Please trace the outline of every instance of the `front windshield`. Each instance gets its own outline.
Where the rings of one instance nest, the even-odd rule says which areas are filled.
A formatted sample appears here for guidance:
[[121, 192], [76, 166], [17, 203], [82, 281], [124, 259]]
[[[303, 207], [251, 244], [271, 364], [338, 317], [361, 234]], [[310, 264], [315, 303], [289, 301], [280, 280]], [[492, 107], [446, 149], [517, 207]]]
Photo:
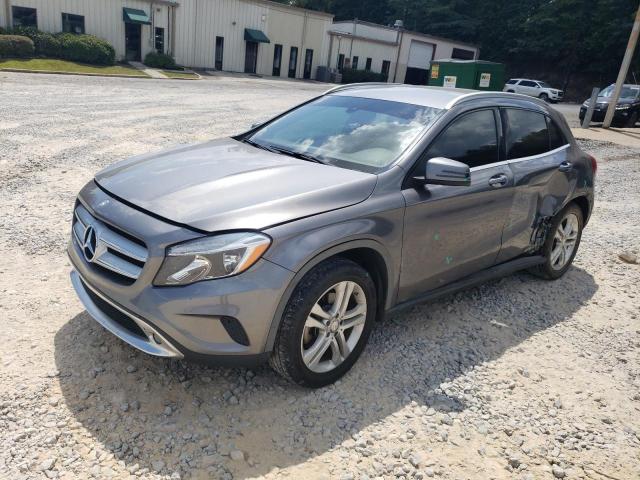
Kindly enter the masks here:
[[539, 81], [538, 84], [543, 88], [552, 88], [551, 85], [545, 82], [541, 81]]
[[435, 108], [391, 101], [336, 95], [327, 95], [300, 107], [267, 125], [249, 137], [250, 141], [260, 146], [276, 150], [281, 149], [314, 158], [323, 163], [370, 172], [375, 172], [392, 164], [409, 145], [432, 123], [442, 110]]
[[[634, 85], [624, 85], [621, 91], [620, 98], [629, 98], [634, 99], [640, 96], [640, 85], [636, 86]], [[603, 89], [599, 96], [608, 98], [612, 95], [615, 88], [615, 84], [613, 84]]]

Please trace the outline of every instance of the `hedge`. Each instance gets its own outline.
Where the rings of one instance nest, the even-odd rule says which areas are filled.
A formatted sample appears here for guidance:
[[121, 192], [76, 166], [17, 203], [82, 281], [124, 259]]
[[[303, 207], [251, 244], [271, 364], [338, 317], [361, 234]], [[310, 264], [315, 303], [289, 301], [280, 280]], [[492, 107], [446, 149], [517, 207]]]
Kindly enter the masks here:
[[387, 82], [387, 77], [383, 74], [365, 70], [354, 69], [348, 68], [344, 68], [342, 72], [342, 83], [345, 84], [352, 83], [375, 82]]
[[95, 36], [84, 34], [80, 35], [68, 33], [58, 33], [54, 34], [43, 32], [31, 27], [17, 27], [12, 30], [13, 33], [29, 37], [33, 42], [35, 49], [35, 55], [44, 57], [57, 58], [91, 64], [102, 65], [115, 65], [115, 50], [109, 43]]
[[16, 35], [0, 35], [0, 58], [19, 58], [30, 57], [34, 55], [34, 42], [28, 37]]
[[174, 59], [169, 55], [161, 53], [150, 52], [146, 55], [144, 60], [144, 64], [152, 68], [167, 69], [176, 69], [176, 64]]

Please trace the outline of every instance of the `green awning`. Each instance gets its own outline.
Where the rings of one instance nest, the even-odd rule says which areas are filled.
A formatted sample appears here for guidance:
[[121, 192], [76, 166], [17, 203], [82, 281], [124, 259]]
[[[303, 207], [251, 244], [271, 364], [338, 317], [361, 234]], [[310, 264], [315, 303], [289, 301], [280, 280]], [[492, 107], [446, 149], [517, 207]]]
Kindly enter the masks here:
[[255, 42], [270, 43], [269, 38], [260, 30], [245, 28], [244, 35], [244, 40], [247, 41]]
[[123, 19], [125, 23], [141, 24], [148, 25], [152, 25], [149, 16], [142, 10], [124, 7], [123, 10]]

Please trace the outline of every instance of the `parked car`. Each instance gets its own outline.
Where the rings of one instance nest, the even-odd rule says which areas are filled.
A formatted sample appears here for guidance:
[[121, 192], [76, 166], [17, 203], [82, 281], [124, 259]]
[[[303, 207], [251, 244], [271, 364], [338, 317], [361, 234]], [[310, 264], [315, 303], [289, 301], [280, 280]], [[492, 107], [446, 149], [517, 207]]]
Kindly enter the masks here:
[[[618, 101], [616, 105], [612, 123], [614, 126], [627, 127], [634, 127], [639, 120], [640, 112], [640, 85], [624, 84]], [[594, 122], [603, 122], [609, 105], [609, 102], [615, 87], [614, 83], [601, 91], [597, 98], [591, 120]], [[590, 99], [587, 99], [582, 105], [580, 109], [579, 118], [581, 122], [583, 121], [590, 103]]]
[[362, 84], [338, 87], [237, 136], [135, 157], [104, 169], [81, 190], [76, 202], [68, 251], [73, 267], [70, 280], [89, 314], [113, 334], [144, 352], [161, 357], [205, 360], [233, 366], [252, 365], [266, 360], [288, 380], [316, 388], [334, 381], [350, 369], [362, 352], [376, 320], [401, 309], [522, 269], [532, 269], [546, 279], [559, 279], [570, 267], [593, 207], [596, 164], [576, 143], [563, 117], [540, 100], [500, 93], [385, 84]]
[[521, 79], [509, 79], [506, 83], [502, 91], [513, 93], [517, 93], [539, 98], [547, 102], [554, 103], [563, 100], [563, 91], [552, 87], [547, 83], [539, 80]]

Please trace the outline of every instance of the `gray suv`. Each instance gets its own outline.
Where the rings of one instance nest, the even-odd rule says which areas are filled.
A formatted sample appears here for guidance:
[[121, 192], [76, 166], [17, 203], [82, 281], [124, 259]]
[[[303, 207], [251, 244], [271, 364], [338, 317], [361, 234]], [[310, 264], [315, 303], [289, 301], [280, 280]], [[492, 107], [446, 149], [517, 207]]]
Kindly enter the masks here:
[[76, 202], [68, 252], [74, 268], [70, 279], [89, 314], [109, 331], [138, 349], [156, 356], [210, 361], [232, 366], [247, 366], [268, 360], [274, 369], [293, 382], [314, 388], [331, 383], [350, 369], [363, 350], [376, 320], [391, 312], [522, 269], [530, 269], [549, 280], [561, 277], [570, 267], [593, 206], [596, 161], [578, 147], [564, 119], [541, 100], [510, 94], [385, 84], [339, 86], [238, 136], [124, 160], [98, 173], [81, 191]]

